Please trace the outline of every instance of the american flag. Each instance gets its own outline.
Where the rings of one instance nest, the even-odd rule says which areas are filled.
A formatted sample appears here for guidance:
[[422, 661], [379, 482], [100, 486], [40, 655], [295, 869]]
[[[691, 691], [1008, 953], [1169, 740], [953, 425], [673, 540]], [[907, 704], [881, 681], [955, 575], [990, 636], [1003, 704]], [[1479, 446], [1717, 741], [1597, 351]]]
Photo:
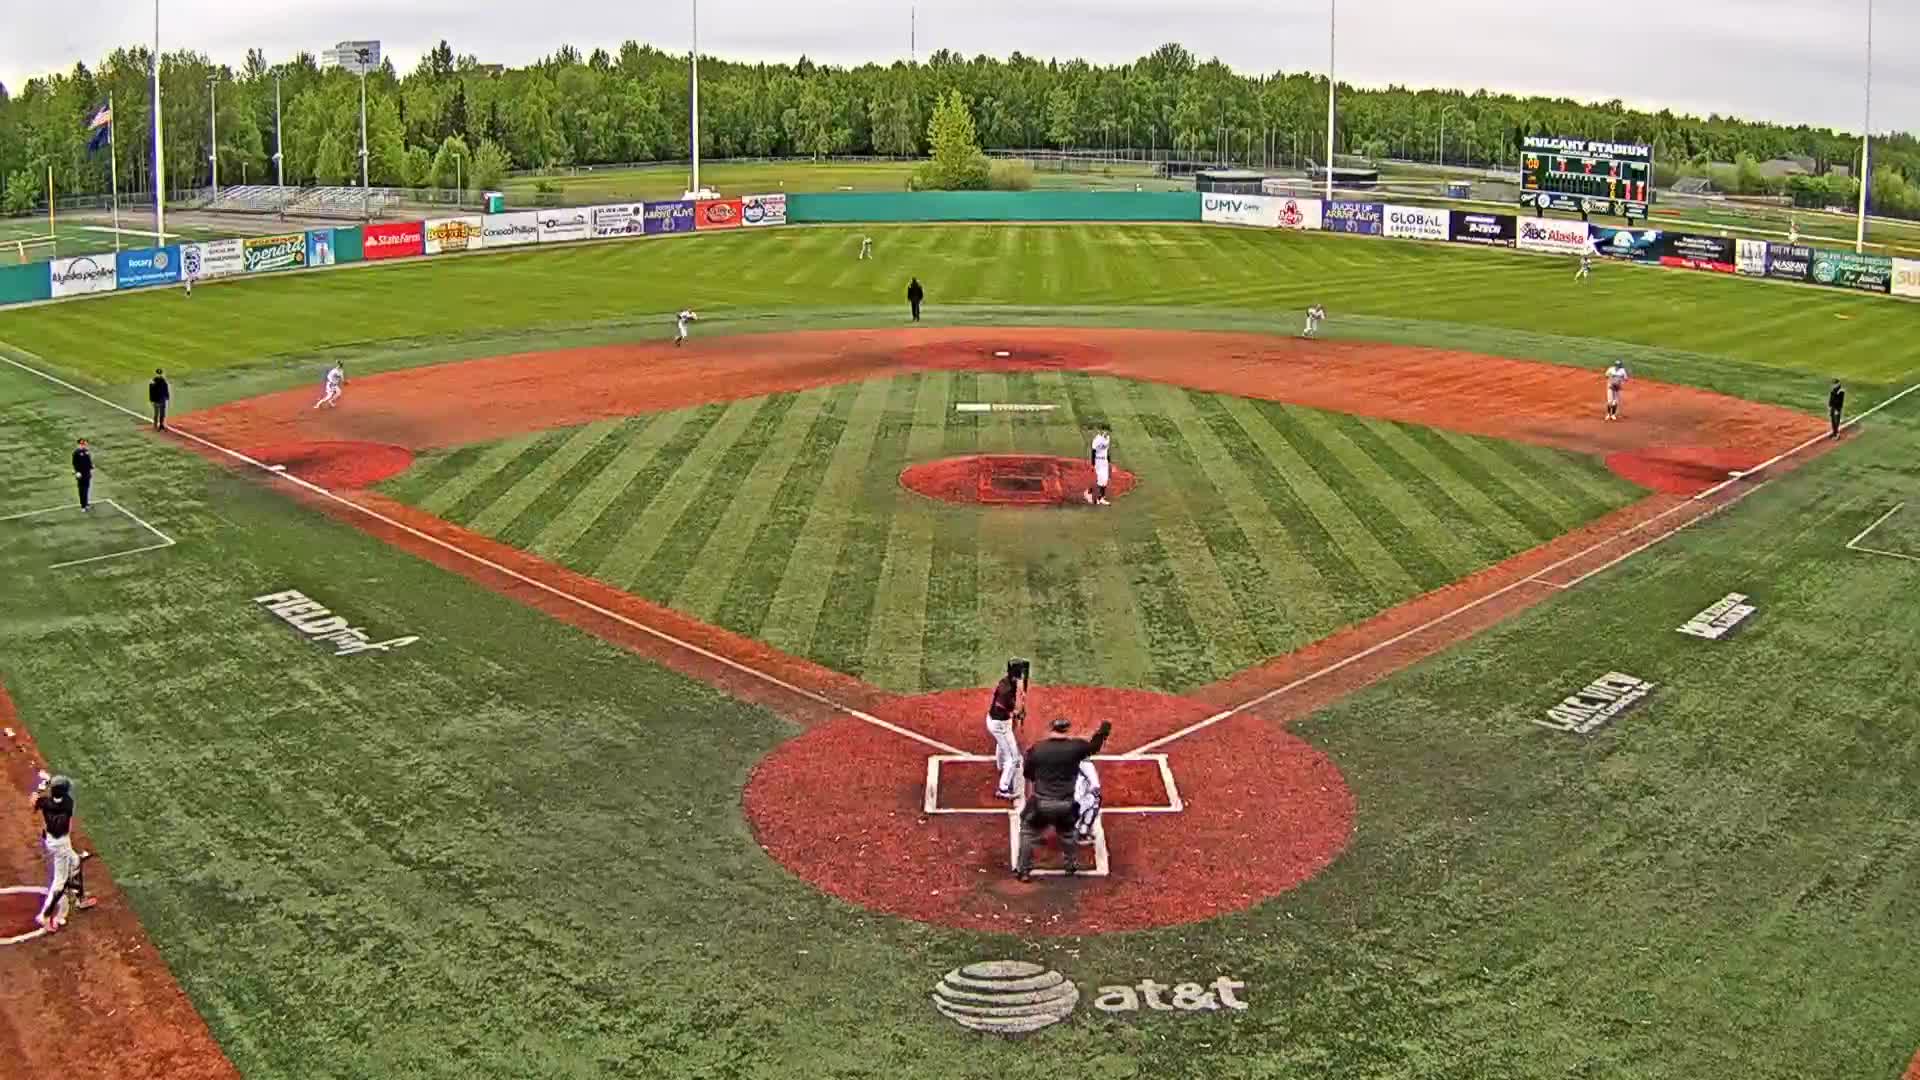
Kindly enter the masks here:
[[95, 152], [108, 141], [111, 135], [112, 115], [110, 106], [103, 106], [96, 112], [86, 127], [94, 133], [88, 147], [90, 153]]

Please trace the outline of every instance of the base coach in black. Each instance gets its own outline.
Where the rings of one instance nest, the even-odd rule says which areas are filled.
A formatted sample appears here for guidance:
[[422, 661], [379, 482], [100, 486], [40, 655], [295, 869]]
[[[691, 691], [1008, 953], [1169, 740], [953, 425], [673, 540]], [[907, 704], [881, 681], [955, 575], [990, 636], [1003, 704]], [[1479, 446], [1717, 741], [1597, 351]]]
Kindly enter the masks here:
[[80, 507], [85, 512], [90, 512], [90, 491], [94, 467], [87, 441], [80, 438], [72, 455], [72, 466], [75, 476]]
[[1831, 429], [1830, 438], [1836, 439], [1840, 436], [1842, 416], [1844, 409], [1845, 391], [1840, 381], [1835, 378], [1830, 388], [1828, 400], [1828, 407]]
[[1068, 737], [1069, 721], [1060, 717], [1051, 722], [1052, 735], [1028, 748], [1024, 761], [1027, 791], [1021, 818], [1019, 852], [1016, 864], [1016, 877], [1022, 881], [1030, 881], [1034, 849], [1042, 835], [1051, 828], [1063, 848], [1067, 875], [1079, 872], [1077, 847], [1073, 839], [1079, 813], [1074, 797], [1080, 763], [1097, 754], [1111, 732], [1112, 723], [1103, 721], [1090, 741]]
[[156, 369], [155, 377], [151, 380], [149, 388], [149, 399], [152, 406], [154, 431], [166, 431], [166, 418], [170, 396], [170, 387], [162, 369]]
[[916, 322], [921, 321], [921, 309], [925, 294], [924, 288], [915, 276], [910, 282], [907, 292], [907, 298], [910, 305], [912, 320]]

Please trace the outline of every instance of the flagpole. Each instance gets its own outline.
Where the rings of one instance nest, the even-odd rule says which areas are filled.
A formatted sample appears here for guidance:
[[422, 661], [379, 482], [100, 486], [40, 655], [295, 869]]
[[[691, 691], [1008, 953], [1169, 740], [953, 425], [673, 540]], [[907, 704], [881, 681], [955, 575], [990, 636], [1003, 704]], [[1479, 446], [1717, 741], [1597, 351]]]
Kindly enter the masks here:
[[116, 253], [121, 249], [121, 236], [118, 203], [117, 164], [117, 127], [113, 113], [113, 98], [110, 92], [108, 103], [110, 146], [110, 174], [112, 189], [113, 222]]
[[152, 83], [153, 113], [154, 194], [155, 204], [156, 244], [163, 247], [166, 242], [164, 219], [165, 182], [163, 144], [163, 128], [161, 90], [161, 62], [159, 28], [160, 22], [160, 0], [155, 0], [154, 9], [155, 21]]

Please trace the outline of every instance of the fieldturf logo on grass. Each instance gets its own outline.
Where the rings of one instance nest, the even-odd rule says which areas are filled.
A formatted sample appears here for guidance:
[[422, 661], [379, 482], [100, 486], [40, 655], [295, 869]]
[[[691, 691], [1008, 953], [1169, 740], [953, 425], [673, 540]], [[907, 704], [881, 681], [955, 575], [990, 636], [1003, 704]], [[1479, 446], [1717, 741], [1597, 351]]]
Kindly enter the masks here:
[[365, 630], [351, 626], [346, 618], [336, 615], [298, 590], [286, 590], [255, 597], [254, 602], [261, 605], [314, 642], [335, 646], [334, 656], [346, 656], [369, 651], [385, 652], [412, 644], [420, 639], [415, 635], [374, 642]]
[[1621, 672], [1610, 672], [1548, 710], [1547, 718], [1533, 720], [1536, 724], [1556, 730], [1581, 734], [1589, 733], [1635, 706], [1654, 689], [1655, 684]]
[[1745, 594], [1732, 593], [1699, 613], [1677, 629], [1679, 633], [1711, 640], [1717, 640], [1729, 634], [1757, 610], [1756, 606], [1747, 602], [1749, 598]]
[[[992, 961], [968, 965], [946, 973], [931, 995], [937, 1011], [966, 1028], [994, 1034], [1017, 1035], [1030, 1033], [1063, 1021], [1073, 1013], [1080, 996], [1077, 986], [1058, 972], [1025, 961]], [[1247, 1010], [1250, 1004], [1237, 993], [1246, 989], [1244, 982], [1223, 975], [1208, 983], [1162, 983], [1149, 978], [1132, 985], [1101, 986], [1092, 1008], [1110, 1015], [1142, 1011], [1192, 1013]]]

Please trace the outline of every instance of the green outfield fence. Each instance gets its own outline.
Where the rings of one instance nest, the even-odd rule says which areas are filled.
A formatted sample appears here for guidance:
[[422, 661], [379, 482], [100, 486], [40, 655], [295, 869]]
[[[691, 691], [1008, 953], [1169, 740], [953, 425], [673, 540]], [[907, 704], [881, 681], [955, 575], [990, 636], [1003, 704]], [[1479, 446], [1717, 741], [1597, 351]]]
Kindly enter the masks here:
[[699, 201], [635, 202], [451, 217], [178, 244], [91, 255], [0, 269], [0, 305], [49, 301], [195, 281], [557, 243], [628, 240], [697, 232], [762, 229], [803, 223], [1004, 222], [1189, 222], [1260, 229], [1333, 232], [1351, 236], [1467, 244], [1567, 258], [1604, 259], [1920, 299], [1920, 261], [1723, 236], [1592, 226], [1582, 222], [1368, 201], [1188, 192], [1060, 192], [781, 193]]

